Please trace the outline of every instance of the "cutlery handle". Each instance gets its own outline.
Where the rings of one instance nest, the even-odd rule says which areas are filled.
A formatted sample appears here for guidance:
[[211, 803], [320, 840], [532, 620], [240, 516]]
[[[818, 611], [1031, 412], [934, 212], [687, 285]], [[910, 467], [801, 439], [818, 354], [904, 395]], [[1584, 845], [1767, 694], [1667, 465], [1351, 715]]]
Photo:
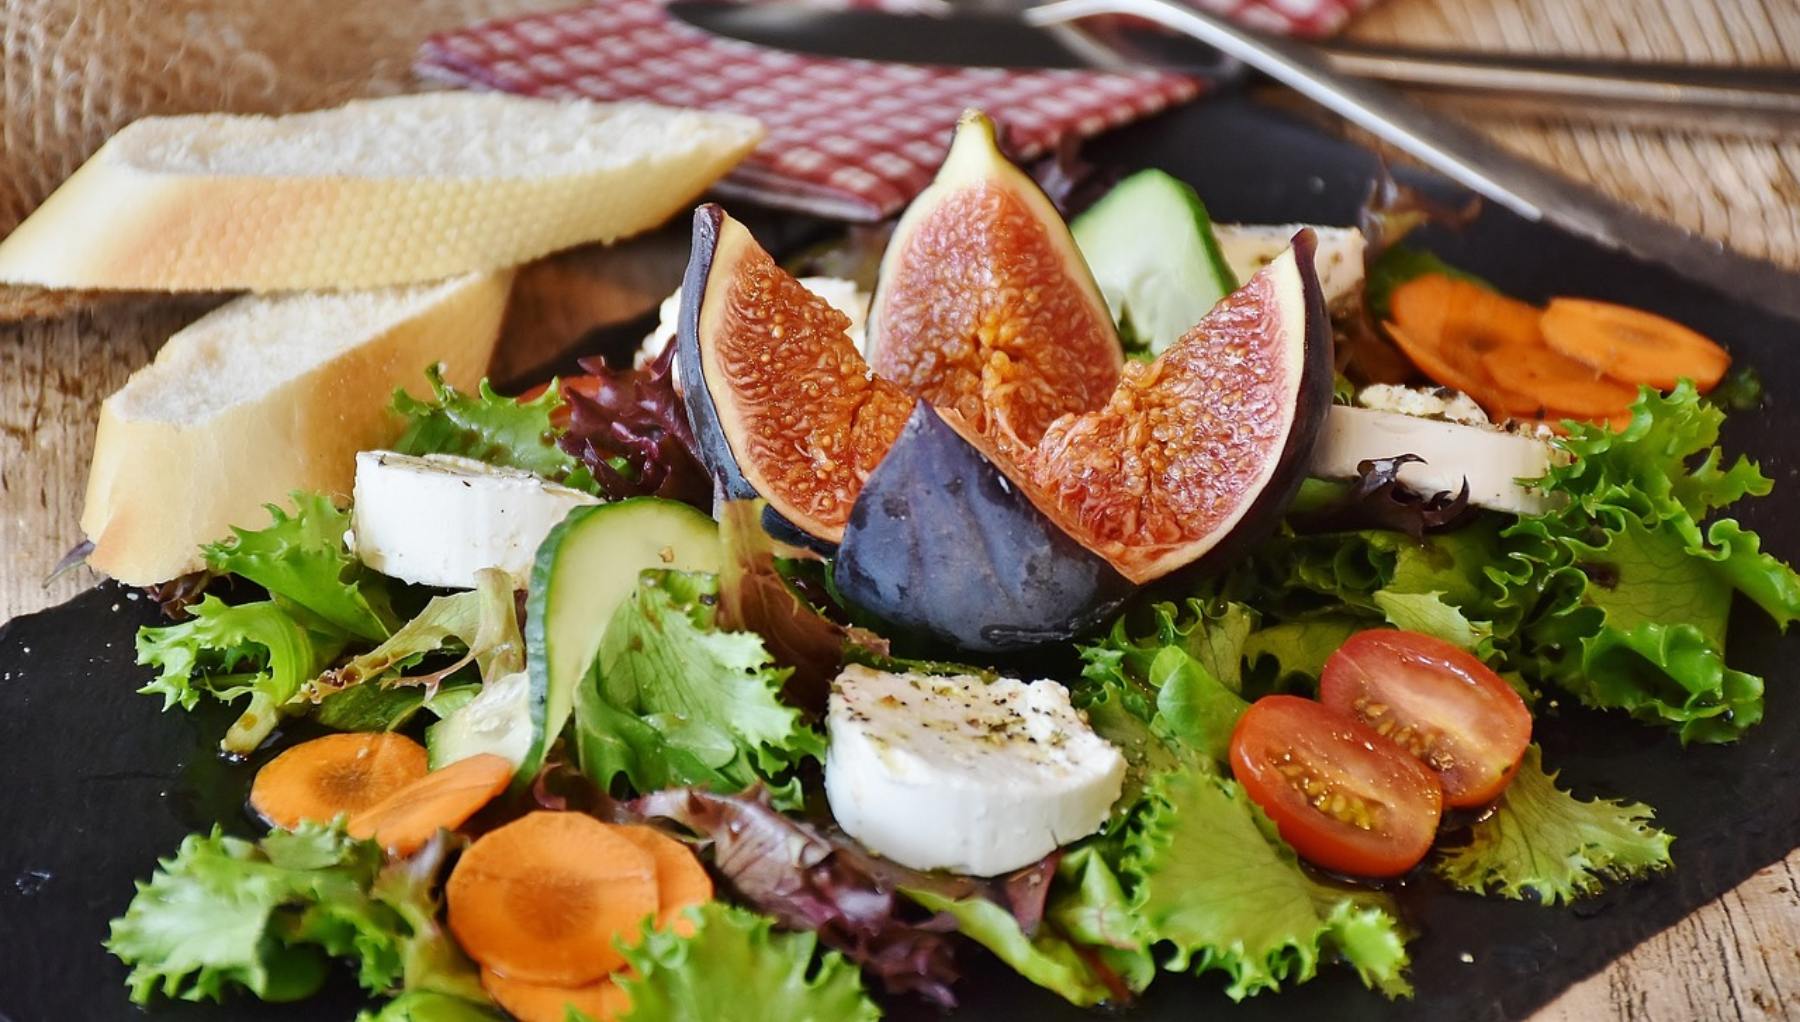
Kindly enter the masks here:
[[1301, 42], [1257, 34], [1173, 0], [1056, 0], [1024, 11], [1026, 21], [1043, 27], [1101, 15], [1131, 15], [1149, 20], [1205, 43], [1278, 81], [1452, 179], [1531, 221], [1546, 221], [1604, 245], [1664, 265], [1724, 293], [1800, 320], [1800, 282], [1773, 264], [1731, 252], [1722, 245], [1625, 206], [1508, 151], [1472, 129], [1433, 114], [1383, 84], [1348, 77], [1332, 70], [1319, 50]]
[[1786, 69], [1719, 67], [1615, 61], [1505, 53], [1456, 52], [1331, 43], [1314, 46], [1333, 71], [1362, 78], [1455, 91], [1486, 92], [1638, 106], [1660, 106], [1800, 118], [1800, 74]]

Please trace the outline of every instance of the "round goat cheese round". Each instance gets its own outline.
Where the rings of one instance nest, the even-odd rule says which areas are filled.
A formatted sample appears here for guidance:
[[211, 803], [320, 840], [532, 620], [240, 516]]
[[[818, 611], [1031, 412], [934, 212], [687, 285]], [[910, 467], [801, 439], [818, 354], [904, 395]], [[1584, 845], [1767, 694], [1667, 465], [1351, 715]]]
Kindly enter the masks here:
[[1519, 481], [1543, 477], [1558, 457], [1549, 443], [1537, 437], [1511, 433], [1494, 426], [1450, 422], [1391, 411], [1345, 406], [1332, 406], [1314, 452], [1310, 472], [1326, 479], [1356, 479], [1361, 461], [1410, 454], [1422, 459], [1401, 467], [1397, 479], [1418, 493], [1458, 492], [1467, 481], [1471, 504], [1518, 515], [1540, 514], [1554, 505], [1548, 495]]
[[1216, 224], [1213, 229], [1222, 254], [1239, 281], [1245, 281], [1288, 249], [1295, 234], [1304, 227], [1311, 227], [1316, 236], [1315, 267], [1327, 304], [1334, 309], [1359, 295], [1363, 280], [1365, 238], [1358, 228], [1300, 224], [1268, 225]]
[[1072, 706], [1066, 689], [1055, 682], [885, 672], [853, 664], [834, 680], [827, 718], [830, 741], [825, 768], [825, 787], [837, 824], [869, 849], [904, 866], [992, 877], [1030, 864], [1059, 847], [1098, 831], [1120, 794], [1126, 763], [1118, 750], [1096, 734]]
[[576, 507], [600, 502], [597, 497], [547, 481], [524, 470], [496, 467], [470, 458], [438, 454], [411, 456], [381, 450], [358, 453], [354, 484], [351, 534], [356, 555], [372, 569], [410, 583], [452, 588], [474, 588], [476, 571], [493, 566], [507, 572], [517, 589], [526, 589], [536, 551], [550, 530]]

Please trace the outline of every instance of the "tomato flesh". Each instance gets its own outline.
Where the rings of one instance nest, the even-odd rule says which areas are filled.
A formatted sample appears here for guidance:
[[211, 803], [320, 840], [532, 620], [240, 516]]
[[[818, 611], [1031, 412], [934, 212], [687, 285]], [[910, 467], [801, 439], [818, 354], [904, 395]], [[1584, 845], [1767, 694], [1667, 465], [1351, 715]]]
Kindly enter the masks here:
[[1434, 773], [1370, 727], [1312, 700], [1278, 694], [1260, 699], [1241, 715], [1228, 751], [1233, 773], [1249, 797], [1269, 815], [1281, 836], [1301, 857], [1318, 866], [1346, 874], [1371, 877], [1395, 877], [1416, 865], [1429, 851], [1442, 813], [1442, 789]]
[[1502, 678], [1473, 655], [1441, 639], [1408, 631], [1377, 629], [1356, 633], [1327, 660], [1320, 679], [1320, 702], [1354, 718], [1394, 741], [1440, 775], [1446, 805], [1462, 808], [1484, 805], [1500, 795], [1515, 774], [1531, 738], [1532, 718], [1522, 699]]

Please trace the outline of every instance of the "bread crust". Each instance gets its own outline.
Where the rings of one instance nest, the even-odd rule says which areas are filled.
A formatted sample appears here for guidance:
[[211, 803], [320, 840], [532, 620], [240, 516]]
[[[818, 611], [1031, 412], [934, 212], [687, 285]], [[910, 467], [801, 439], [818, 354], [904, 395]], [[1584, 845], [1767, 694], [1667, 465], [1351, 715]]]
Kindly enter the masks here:
[[[137, 585], [155, 584], [203, 567], [198, 545], [228, 536], [230, 525], [255, 527], [266, 521], [265, 503], [285, 503], [292, 490], [314, 490], [347, 497], [353, 486], [355, 453], [391, 444], [402, 425], [388, 407], [395, 387], [429, 397], [423, 369], [434, 361], [445, 364], [445, 379], [457, 388], [474, 388], [488, 365], [506, 305], [512, 274], [510, 270], [469, 276], [429, 304], [308, 371], [283, 381], [255, 400], [238, 403], [194, 422], [164, 421], [123, 415], [118, 393], [102, 404], [81, 525], [94, 546], [87, 563], [121, 582]], [[183, 332], [172, 337], [165, 351], [184, 343]]]
[[[614, 166], [561, 174], [447, 177], [204, 173], [143, 167], [124, 155], [131, 147], [119, 137], [109, 141], [0, 244], [0, 282], [70, 289], [172, 291], [215, 290], [263, 291], [365, 288], [439, 280], [471, 272], [514, 266], [581, 243], [613, 241], [655, 227], [692, 202], [754, 147], [760, 137], [753, 122], [742, 118], [695, 129], [683, 147], [643, 154]], [[231, 119], [197, 116], [191, 130], [200, 138]]]

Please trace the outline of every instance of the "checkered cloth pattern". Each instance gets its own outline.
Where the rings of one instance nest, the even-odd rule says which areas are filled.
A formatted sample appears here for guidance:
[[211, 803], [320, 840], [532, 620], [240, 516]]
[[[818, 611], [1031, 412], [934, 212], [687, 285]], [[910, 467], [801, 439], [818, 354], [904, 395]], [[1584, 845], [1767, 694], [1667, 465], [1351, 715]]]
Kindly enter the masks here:
[[[872, 222], [897, 212], [927, 185], [946, 151], [950, 130], [963, 108], [981, 107], [1003, 127], [1009, 153], [1026, 160], [1047, 152], [1066, 136], [1089, 137], [1196, 97], [1203, 82], [1167, 72], [1111, 73], [1065, 70], [1011, 70], [922, 66], [803, 56], [708, 34], [671, 17], [657, 0], [603, 0], [567, 10], [479, 24], [428, 38], [415, 65], [421, 76], [438, 82], [538, 96], [647, 101], [748, 114], [762, 120], [769, 132], [763, 144], [716, 188], [721, 194], [828, 217]], [[1328, 34], [1373, 0], [1193, 0], [1256, 27], [1309, 36]], [[928, 11], [937, 0], [835, 0], [835, 5]]]

